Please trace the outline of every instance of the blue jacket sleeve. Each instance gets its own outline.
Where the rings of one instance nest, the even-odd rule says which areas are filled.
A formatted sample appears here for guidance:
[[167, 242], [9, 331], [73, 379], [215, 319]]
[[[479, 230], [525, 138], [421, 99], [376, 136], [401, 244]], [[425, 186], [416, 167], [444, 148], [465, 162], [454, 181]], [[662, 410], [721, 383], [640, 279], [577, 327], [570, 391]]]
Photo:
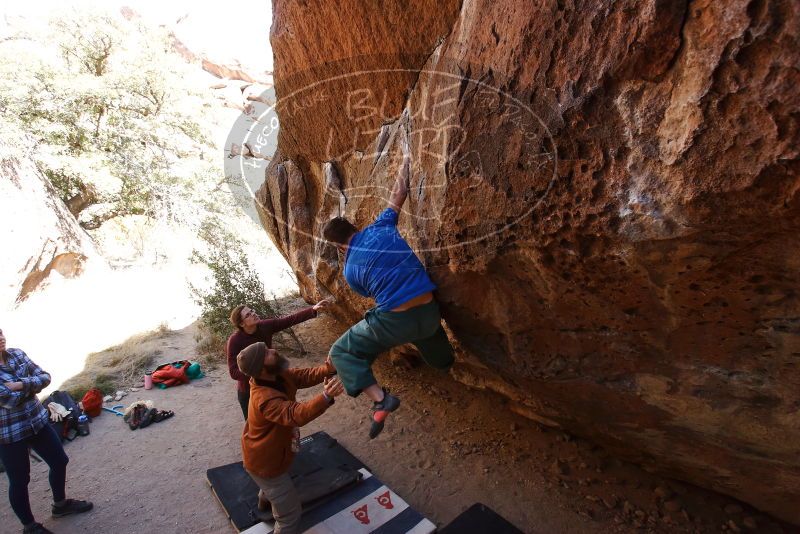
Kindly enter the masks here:
[[391, 208], [387, 208], [383, 210], [372, 224], [371, 226], [397, 226], [398, 222], [398, 213]]

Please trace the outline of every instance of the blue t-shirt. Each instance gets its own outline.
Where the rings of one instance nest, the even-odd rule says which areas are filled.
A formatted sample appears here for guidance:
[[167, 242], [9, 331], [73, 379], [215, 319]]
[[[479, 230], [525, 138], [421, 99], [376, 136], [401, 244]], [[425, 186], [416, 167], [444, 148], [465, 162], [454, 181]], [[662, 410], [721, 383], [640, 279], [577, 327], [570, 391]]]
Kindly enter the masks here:
[[374, 298], [378, 309], [382, 311], [388, 311], [422, 294], [432, 291], [436, 287], [427, 274], [423, 265], [397, 230], [398, 215], [392, 208], [386, 208], [371, 225], [354, 235], [349, 244], [345, 261], [344, 276], [350, 286], [362, 296]]

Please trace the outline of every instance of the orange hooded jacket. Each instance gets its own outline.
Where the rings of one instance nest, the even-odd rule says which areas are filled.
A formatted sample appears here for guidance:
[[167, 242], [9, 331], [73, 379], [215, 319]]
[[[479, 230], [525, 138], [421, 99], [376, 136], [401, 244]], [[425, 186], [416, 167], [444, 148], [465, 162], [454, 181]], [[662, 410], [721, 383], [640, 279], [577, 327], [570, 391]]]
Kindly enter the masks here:
[[245, 424], [241, 440], [244, 466], [247, 471], [264, 478], [275, 477], [287, 472], [296, 454], [291, 449], [295, 427], [302, 427], [322, 414], [331, 405], [322, 393], [305, 402], [296, 402], [296, 393], [298, 389], [311, 387], [321, 383], [332, 372], [326, 364], [315, 368], [289, 369], [281, 373], [277, 381], [271, 382], [251, 378], [250, 383], [251, 390], [248, 411], [248, 418]]

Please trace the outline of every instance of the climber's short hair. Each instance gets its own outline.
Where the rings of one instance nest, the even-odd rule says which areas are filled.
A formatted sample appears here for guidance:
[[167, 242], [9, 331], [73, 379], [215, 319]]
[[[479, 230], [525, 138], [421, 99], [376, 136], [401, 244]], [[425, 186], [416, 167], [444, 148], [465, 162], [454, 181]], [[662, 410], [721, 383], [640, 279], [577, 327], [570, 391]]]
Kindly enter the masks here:
[[323, 238], [328, 241], [340, 245], [345, 245], [353, 234], [358, 233], [358, 230], [350, 221], [343, 217], [336, 217], [327, 222], [324, 226], [322, 232]]

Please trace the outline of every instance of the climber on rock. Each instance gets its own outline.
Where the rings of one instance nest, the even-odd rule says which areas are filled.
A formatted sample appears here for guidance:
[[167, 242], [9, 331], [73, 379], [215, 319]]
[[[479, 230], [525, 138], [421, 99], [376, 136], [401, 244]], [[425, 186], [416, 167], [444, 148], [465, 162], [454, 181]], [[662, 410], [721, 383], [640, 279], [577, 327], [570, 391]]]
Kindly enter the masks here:
[[377, 306], [367, 311], [363, 319], [344, 333], [331, 347], [329, 354], [348, 395], [355, 397], [363, 392], [374, 401], [370, 437], [374, 438], [382, 431], [386, 417], [400, 406], [400, 399], [379, 386], [371, 370], [372, 364], [379, 354], [406, 343], [414, 344], [427, 364], [442, 370], [449, 369], [454, 360], [452, 347], [442, 327], [439, 308], [433, 294], [435, 286], [418, 258], [397, 230], [398, 216], [407, 196], [410, 173], [409, 150], [405, 149], [402, 164], [393, 188], [388, 205], [372, 224], [360, 231], [347, 218], [337, 217], [327, 222], [322, 231], [324, 239], [335, 244], [344, 253], [344, 276], [350, 286], [360, 295], [373, 298]]

